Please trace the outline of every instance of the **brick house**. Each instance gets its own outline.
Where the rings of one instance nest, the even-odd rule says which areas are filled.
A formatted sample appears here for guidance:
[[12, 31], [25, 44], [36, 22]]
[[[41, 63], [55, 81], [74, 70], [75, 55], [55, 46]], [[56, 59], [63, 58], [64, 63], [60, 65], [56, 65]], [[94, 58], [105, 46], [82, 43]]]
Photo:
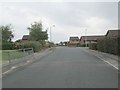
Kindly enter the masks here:
[[97, 40], [105, 37], [104, 35], [98, 35], [94, 36], [81, 36], [80, 41], [80, 45], [85, 45], [85, 44], [89, 45], [91, 43], [97, 43]]
[[22, 39], [22, 43], [23, 42], [29, 41], [29, 35], [23, 35]]
[[70, 37], [69, 39], [68, 46], [72, 46], [77, 47], [79, 43], [79, 37]]
[[105, 36], [111, 38], [113, 38], [120, 37], [120, 30], [108, 30]]

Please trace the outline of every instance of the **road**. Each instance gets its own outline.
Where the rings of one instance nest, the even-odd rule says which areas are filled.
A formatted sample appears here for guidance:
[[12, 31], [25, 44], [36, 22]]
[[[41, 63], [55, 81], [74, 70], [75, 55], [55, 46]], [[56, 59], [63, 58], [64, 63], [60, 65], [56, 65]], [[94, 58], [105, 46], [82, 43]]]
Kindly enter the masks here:
[[77, 48], [71, 47], [72, 48], [66, 47], [57, 47], [53, 53], [34, 63], [30, 65], [25, 67], [24, 69], [17, 71], [16, 71], [9, 75], [4, 78], [3, 79], [3, 88], [117, 88], [118, 86], [118, 74], [117, 70], [108, 64], [96, 57], [92, 55], [81, 50], [81, 48]]

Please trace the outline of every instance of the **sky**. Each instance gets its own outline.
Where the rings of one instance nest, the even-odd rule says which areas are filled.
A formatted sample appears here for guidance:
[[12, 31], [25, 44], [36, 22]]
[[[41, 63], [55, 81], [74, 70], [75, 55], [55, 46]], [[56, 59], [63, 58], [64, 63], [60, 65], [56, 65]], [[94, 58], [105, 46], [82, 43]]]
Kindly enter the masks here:
[[[52, 41], [58, 43], [56, 42], [64, 41], [68, 41], [70, 36], [77, 36], [80, 38], [81, 36], [88, 35], [105, 35], [108, 30], [111, 30], [118, 29], [118, 3], [116, 2], [65, 2], [61, 0], [60, 2], [60, 0], [57, 2], [12, 2], [4, 2], [0, 3], [0, 16], [1, 14], [0, 21], [0, 25], [6, 25], [11, 24], [13, 29], [12, 29], [14, 36], [13, 42], [14, 41], [18, 39], [21, 39], [23, 35], [27, 35], [29, 34], [29, 30], [27, 30], [27, 26], [28, 27], [33, 23], [36, 21], [38, 21], [36, 22], [42, 21], [43, 25], [43, 30], [49, 29], [48, 30], [48, 34], [50, 38], [50, 28], [51, 26], [52, 36]], [[55, 27], [52, 26], [54, 25]]]

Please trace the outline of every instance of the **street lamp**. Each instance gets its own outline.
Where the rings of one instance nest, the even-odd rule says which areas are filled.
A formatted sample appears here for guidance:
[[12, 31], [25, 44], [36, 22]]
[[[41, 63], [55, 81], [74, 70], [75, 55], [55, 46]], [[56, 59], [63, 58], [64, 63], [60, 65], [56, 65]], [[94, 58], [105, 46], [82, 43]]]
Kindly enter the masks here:
[[50, 26], [50, 40], [49, 47], [51, 47], [52, 39], [52, 27], [55, 27], [55, 25], [51, 25], [53, 26]]
[[86, 32], [87, 34], [87, 29], [85, 29], [85, 45], [87, 48], [87, 39]]
[[52, 27], [55, 27], [55, 25], [51, 25], [53, 26], [50, 26], [50, 42], [52, 42]]

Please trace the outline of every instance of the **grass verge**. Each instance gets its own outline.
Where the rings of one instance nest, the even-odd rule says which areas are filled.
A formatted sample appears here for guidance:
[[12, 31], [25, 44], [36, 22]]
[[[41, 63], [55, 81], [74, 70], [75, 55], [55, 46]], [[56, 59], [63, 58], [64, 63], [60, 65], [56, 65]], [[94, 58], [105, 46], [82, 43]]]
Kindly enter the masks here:
[[1, 54], [2, 52], [2, 61], [4, 62], [5, 61], [12, 60], [23, 57], [24, 55], [24, 53], [20, 51], [16, 50], [2, 50]]

